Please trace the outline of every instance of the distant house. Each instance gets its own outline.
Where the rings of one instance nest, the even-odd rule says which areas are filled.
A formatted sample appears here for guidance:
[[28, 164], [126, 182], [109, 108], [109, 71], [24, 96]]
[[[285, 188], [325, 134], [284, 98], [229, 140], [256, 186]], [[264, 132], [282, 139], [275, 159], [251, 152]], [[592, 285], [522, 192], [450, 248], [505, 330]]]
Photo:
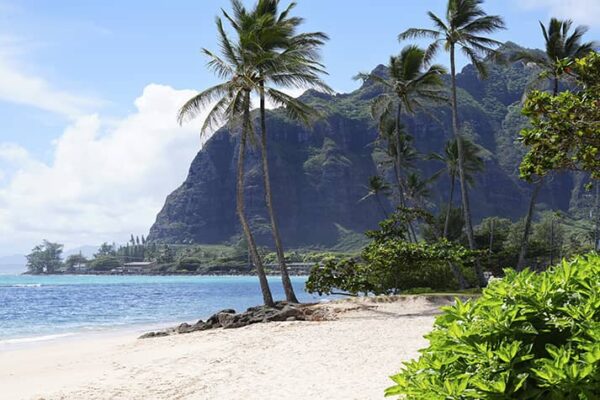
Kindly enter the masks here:
[[84, 263], [80, 263], [79, 264], [75, 264], [72, 268], [73, 272], [78, 273], [82, 273], [89, 272], [89, 265]]
[[123, 264], [123, 266], [117, 267], [114, 272], [137, 274], [149, 272], [156, 266], [156, 262], [152, 261], [150, 262], [131, 262]]

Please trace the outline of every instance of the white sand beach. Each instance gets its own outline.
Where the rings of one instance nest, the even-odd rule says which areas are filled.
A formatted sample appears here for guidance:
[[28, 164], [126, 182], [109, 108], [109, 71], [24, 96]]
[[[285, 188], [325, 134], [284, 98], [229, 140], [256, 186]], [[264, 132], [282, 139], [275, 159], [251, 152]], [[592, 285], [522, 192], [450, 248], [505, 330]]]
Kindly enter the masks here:
[[316, 322], [281, 322], [253, 325], [237, 329], [208, 331], [140, 340], [133, 334], [64, 341], [0, 353], [0, 400], [121, 400], [279, 399], [382, 399], [384, 390], [391, 382], [388, 377], [399, 370], [402, 361], [415, 357], [427, 341], [421, 336], [430, 331], [439, 306], [447, 300], [430, 301], [424, 297], [407, 297], [391, 302], [351, 301], [327, 305], [335, 314], [335, 320]]

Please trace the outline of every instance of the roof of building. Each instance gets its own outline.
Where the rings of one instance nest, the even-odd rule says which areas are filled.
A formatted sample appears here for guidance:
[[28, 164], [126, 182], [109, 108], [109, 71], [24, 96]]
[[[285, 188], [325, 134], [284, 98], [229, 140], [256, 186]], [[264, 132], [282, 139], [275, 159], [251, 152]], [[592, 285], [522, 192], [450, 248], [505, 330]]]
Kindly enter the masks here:
[[155, 262], [130, 262], [128, 263], [124, 263], [124, 266], [138, 266], [142, 267], [145, 266], [150, 266], [155, 264]]

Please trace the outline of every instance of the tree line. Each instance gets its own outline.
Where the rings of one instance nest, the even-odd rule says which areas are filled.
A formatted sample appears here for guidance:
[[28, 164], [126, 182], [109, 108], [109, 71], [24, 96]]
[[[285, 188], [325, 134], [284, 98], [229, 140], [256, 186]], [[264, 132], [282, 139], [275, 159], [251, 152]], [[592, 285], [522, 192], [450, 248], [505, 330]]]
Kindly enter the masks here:
[[172, 262], [174, 258], [171, 249], [167, 246], [146, 242], [144, 235], [136, 237], [132, 234], [130, 240], [124, 245], [110, 244], [106, 242], [102, 243], [91, 258], [87, 258], [80, 252], [63, 258], [64, 245], [46, 240], [34, 247], [30, 253], [26, 256], [27, 262], [26, 266], [29, 273], [38, 274], [70, 273], [88, 271], [105, 272], [121, 266], [125, 263], [152, 260]]

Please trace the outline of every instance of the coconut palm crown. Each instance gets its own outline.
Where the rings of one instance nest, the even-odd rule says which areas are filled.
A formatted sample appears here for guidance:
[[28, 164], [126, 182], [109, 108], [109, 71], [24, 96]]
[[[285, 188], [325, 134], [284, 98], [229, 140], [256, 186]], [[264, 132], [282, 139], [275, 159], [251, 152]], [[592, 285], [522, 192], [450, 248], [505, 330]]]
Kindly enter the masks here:
[[543, 70], [539, 78], [552, 80], [554, 95], [558, 94], [559, 86], [559, 82], [562, 76], [569, 71], [570, 66], [575, 59], [583, 57], [593, 50], [598, 43], [592, 42], [582, 42], [583, 37], [588, 30], [586, 26], [578, 26], [571, 32], [573, 21], [569, 20], [560, 20], [552, 17], [547, 26], [539, 22], [545, 42], [545, 52], [521, 51], [513, 55], [513, 60], [518, 60], [528, 63], [534, 64]]

